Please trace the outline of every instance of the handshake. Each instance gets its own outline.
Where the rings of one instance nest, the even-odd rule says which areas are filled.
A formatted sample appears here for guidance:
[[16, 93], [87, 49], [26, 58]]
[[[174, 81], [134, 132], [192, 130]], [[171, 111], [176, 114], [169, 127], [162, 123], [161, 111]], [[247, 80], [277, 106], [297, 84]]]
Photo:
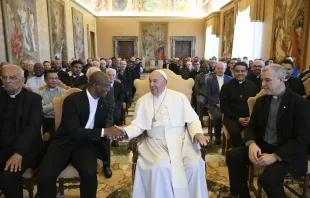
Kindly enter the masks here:
[[128, 138], [128, 137], [125, 130], [124, 129], [124, 128], [114, 125], [113, 127], [107, 128], [104, 129], [104, 136], [112, 140], [117, 140], [122, 141], [124, 139]]

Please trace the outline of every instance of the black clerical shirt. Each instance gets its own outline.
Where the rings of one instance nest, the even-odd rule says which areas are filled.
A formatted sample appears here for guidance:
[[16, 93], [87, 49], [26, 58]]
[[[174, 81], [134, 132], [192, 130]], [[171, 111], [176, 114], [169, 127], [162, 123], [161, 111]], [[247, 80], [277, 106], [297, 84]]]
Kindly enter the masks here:
[[16, 113], [19, 100], [20, 97], [19, 94], [14, 97], [7, 95], [8, 99], [6, 104], [1, 127], [0, 134], [0, 146], [3, 147], [10, 144], [14, 143], [16, 136]]
[[220, 96], [220, 106], [221, 110], [224, 115], [225, 118], [230, 118], [234, 119], [239, 120], [240, 117], [249, 117], [249, 110], [247, 101], [249, 97], [254, 97], [257, 93], [257, 88], [255, 84], [247, 80], [245, 80], [242, 82], [237, 81], [236, 79], [233, 79], [228, 82], [224, 84], [223, 85], [221, 89]]

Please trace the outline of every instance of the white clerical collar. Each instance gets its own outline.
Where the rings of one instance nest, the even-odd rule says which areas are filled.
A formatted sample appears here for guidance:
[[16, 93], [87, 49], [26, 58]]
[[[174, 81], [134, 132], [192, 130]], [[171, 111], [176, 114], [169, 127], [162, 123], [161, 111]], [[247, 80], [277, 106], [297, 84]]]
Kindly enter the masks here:
[[289, 77], [290, 78], [285, 78], [285, 82], [289, 80], [291, 78]]
[[94, 103], [98, 103], [98, 102], [100, 98], [99, 96], [97, 99], [93, 98], [93, 97], [89, 92], [87, 88], [86, 91], [89, 101], [93, 102]]
[[225, 75], [220, 76], [216, 75], [218, 79], [219, 78], [223, 78], [224, 76]]
[[114, 85], [114, 79], [110, 85], [112, 88]]
[[238, 81], [239, 84], [242, 84], [245, 80], [241, 81]]
[[10, 98], [16, 98], [16, 96], [17, 94], [13, 95], [9, 95]]
[[58, 88], [56, 87], [54, 88], [49, 88], [49, 91], [54, 91]]

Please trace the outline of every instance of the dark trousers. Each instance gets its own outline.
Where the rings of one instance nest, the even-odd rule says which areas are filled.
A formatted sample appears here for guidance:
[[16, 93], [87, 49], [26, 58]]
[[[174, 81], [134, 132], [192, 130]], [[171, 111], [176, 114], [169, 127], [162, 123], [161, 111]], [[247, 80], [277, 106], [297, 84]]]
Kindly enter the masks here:
[[[240, 146], [232, 149], [227, 152], [226, 160], [228, 168], [229, 173], [230, 187], [231, 194], [235, 195], [239, 195], [240, 198], [250, 198], [249, 190], [247, 184], [247, 177], [248, 171], [247, 166], [252, 164], [249, 159], [248, 154], [248, 148], [244, 146]], [[289, 164], [285, 162], [278, 162], [278, 161], [268, 166], [260, 176], [258, 181], [259, 183], [267, 194], [267, 196], [272, 198], [274, 197], [281, 198], [285, 198], [286, 196], [284, 192], [283, 184], [285, 175], [288, 173], [289, 168]], [[276, 150], [275, 146], [265, 143], [257, 145], [262, 149], [262, 153], [272, 153]]]
[[44, 118], [43, 121], [43, 133], [49, 132], [52, 135], [54, 135], [55, 131], [55, 119], [53, 118]]
[[232, 145], [233, 148], [237, 147], [241, 145], [242, 141], [241, 135], [242, 129], [246, 128], [240, 124], [237, 120], [229, 118], [224, 118], [224, 124], [230, 135], [230, 138]]
[[203, 122], [204, 108], [206, 103], [206, 99], [205, 97], [201, 95], [197, 95], [197, 104], [196, 111], [199, 117], [201, 123], [203, 124]]
[[221, 134], [222, 122], [222, 114], [220, 110], [220, 109], [215, 106], [209, 106], [209, 111], [213, 116], [214, 118], [213, 123], [215, 131], [215, 137], [217, 138], [221, 138]]
[[95, 147], [91, 143], [87, 143], [78, 145], [72, 145], [69, 143], [65, 144], [60, 146], [50, 146], [38, 170], [37, 177], [39, 197], [46, 198], [55, 198], [57, 193], [56, 188], [56, 182], [58, 175], [62, 172], [69, 162], [76, 168], [79, 174], [81, 180], [80, 185], [80, 198], [95, 198], [97, 189], [97, 152]]
[[121, 126], [122, 124], [123, 114], [123, 110], [122, 106], [118, 106], [120, 107], [115, 107], [114, 114], [113, 113], [114, 120], [114, 124], [118, 126]]
[[100, 142], [95, 142], [94, 145], [97, 151], [97, 158], [101, 160], [102, 160], [103, 166], [106, 167], [110, 167], [110, 140], [109, 140], [105, 138], [101, 138]]
[[37, 143], [33, 145], [29, 151], [27, 155], [23, 156], [22, 161], [22, 170], [17, 172], [6, 171], [4, 170], [6, 162], [15, 152], [14, 151], [13, 146], [7, 146], [0, 148], [0, 188], [2, 192], [5, 196], [7, 198], [22, 198], [23, 196], [22, 179], [22, 175], [28, 167], [29, 168], [33, 168], [33, 169], [37, 168], [42, 159], [44, 155], [43, 149], [43, 142], [35, 142]]

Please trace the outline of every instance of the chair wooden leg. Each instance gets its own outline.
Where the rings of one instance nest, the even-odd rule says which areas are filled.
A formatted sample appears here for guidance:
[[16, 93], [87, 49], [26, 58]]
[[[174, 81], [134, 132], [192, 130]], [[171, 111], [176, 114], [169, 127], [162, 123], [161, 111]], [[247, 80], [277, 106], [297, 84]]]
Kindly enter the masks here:
[[208, 133], [211, 141], [212, 141], [213, 133], [212, 135], [212, 130], [213, 128], [212, 123], [213, 123], [209, 115], [208, 122]]
[[224, 133], [223, 132], [222, 145], [222, 155], [223, 155], [227, 154], [225, 153], [226, 147], [226, 137]]
[[310, 178], [310, 174], [306, 174], [304, 181], [303, 189], [303, 193], [302, 197], [305, 198], [307, 198], [308, 184], [309, 186]]
[[58, 191], [60, 196], [64, 196], [64, 182], [63, 178], [59, 178], [58, 180], [59, 186], [58, 187]]

